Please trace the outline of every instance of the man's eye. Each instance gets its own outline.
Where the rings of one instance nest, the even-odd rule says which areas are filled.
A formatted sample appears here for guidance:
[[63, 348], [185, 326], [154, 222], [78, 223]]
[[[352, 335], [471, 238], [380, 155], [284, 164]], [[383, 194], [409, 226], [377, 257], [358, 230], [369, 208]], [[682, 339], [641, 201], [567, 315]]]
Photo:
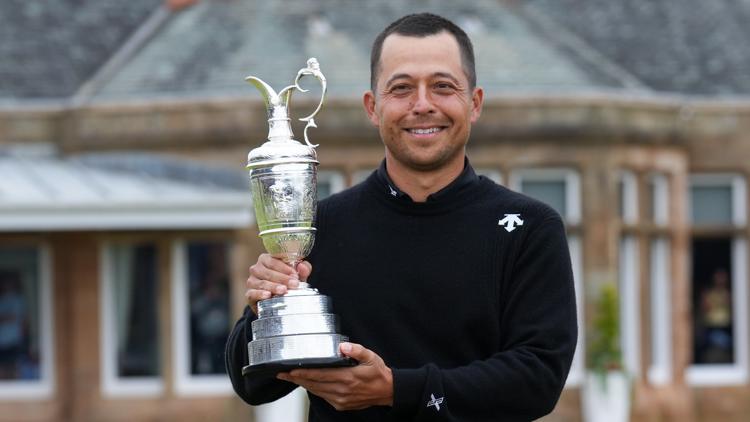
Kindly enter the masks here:
[[390, 91], [395, 94], [402, 94], [410, 91], [410, 86], [408, 85], [396, 85], [392, 87]]
[[446, 92], [454, 90], [454, 88], [452, 84], [445, 82], [439, 82], [434, 85], [435, 89], [441, 92]]

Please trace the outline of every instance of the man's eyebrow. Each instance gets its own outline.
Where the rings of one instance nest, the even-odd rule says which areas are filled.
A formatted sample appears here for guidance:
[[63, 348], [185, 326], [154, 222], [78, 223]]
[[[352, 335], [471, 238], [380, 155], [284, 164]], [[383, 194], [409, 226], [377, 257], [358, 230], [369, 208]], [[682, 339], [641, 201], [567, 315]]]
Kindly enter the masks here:
[[389, 78], [387, 82], [386, 81], [386, 86], [388, 86], [396, 80], [401, 79], [411, 79], [411, 75], [404, 73], [398, 73]]

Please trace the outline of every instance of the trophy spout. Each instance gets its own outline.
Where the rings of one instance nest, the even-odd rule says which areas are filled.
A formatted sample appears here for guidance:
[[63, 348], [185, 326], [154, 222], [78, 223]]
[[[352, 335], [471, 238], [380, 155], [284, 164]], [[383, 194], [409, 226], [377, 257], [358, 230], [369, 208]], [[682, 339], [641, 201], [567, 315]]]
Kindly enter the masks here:
[[291, 95], [295, 86], [289, 86], [277, 93], [270, 85], [258, 78], [253, 76], [249, 76], [244, 79], [252, 84], [261, 94], [265, 105], [269, 126], [268, 141], [289, 141], [293, 140], [293, 135], [288, 110], [291, 99]]

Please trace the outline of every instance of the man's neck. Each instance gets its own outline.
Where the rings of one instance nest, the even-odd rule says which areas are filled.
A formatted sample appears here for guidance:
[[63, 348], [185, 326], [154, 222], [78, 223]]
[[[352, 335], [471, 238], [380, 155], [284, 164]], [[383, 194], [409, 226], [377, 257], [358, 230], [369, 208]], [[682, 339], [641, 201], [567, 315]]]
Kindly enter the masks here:
[[464, 160], [462, 156], [460, 160], [453, 160], [444, 167], [431, 171], [418, 171], [401, 165], [386, 155], [386, 168], [388, 175], [392, 181], [400, 190], [408, 195], [415, 202], [425, 202], [430, 195], [446, 187], [460, 175], [464, 168]]

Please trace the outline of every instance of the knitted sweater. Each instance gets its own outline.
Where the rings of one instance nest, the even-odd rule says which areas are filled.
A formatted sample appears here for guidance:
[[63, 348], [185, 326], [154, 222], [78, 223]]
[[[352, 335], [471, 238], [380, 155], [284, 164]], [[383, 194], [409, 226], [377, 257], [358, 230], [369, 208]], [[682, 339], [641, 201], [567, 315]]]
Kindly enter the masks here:
[[[342, 334], [380, 355], [393, 372], [394, 407], [372, 407], [358, 411], [339, 412], [319, 397], [310, 394], [309, 421], [523, 421], [535, 419], [553, 410], [568, 374], [575, 347], [577, 332], [573, 279], [563, 224], [558, 214], [545, 204], [509, 190], [475, 174], [468, 164], [462, 175], [449, 186], [423, 203], [415, 203], [393, 188], [384, 172], [374, 172], [364, 183], [319, 202], [316, 243], [309, 259], [314, 268], [309, 282], [333, 300], [334, 312], [340, 316]], [[250, 324], [255, 315], [247, 309], [230, 336], [227, 347], [227, 367], [236, 392], [251, 405], [274, 401], [297, 386], [274, 378], [244, 379], [239, 372], [247, 362], [247, 342], [251, 339]]]

